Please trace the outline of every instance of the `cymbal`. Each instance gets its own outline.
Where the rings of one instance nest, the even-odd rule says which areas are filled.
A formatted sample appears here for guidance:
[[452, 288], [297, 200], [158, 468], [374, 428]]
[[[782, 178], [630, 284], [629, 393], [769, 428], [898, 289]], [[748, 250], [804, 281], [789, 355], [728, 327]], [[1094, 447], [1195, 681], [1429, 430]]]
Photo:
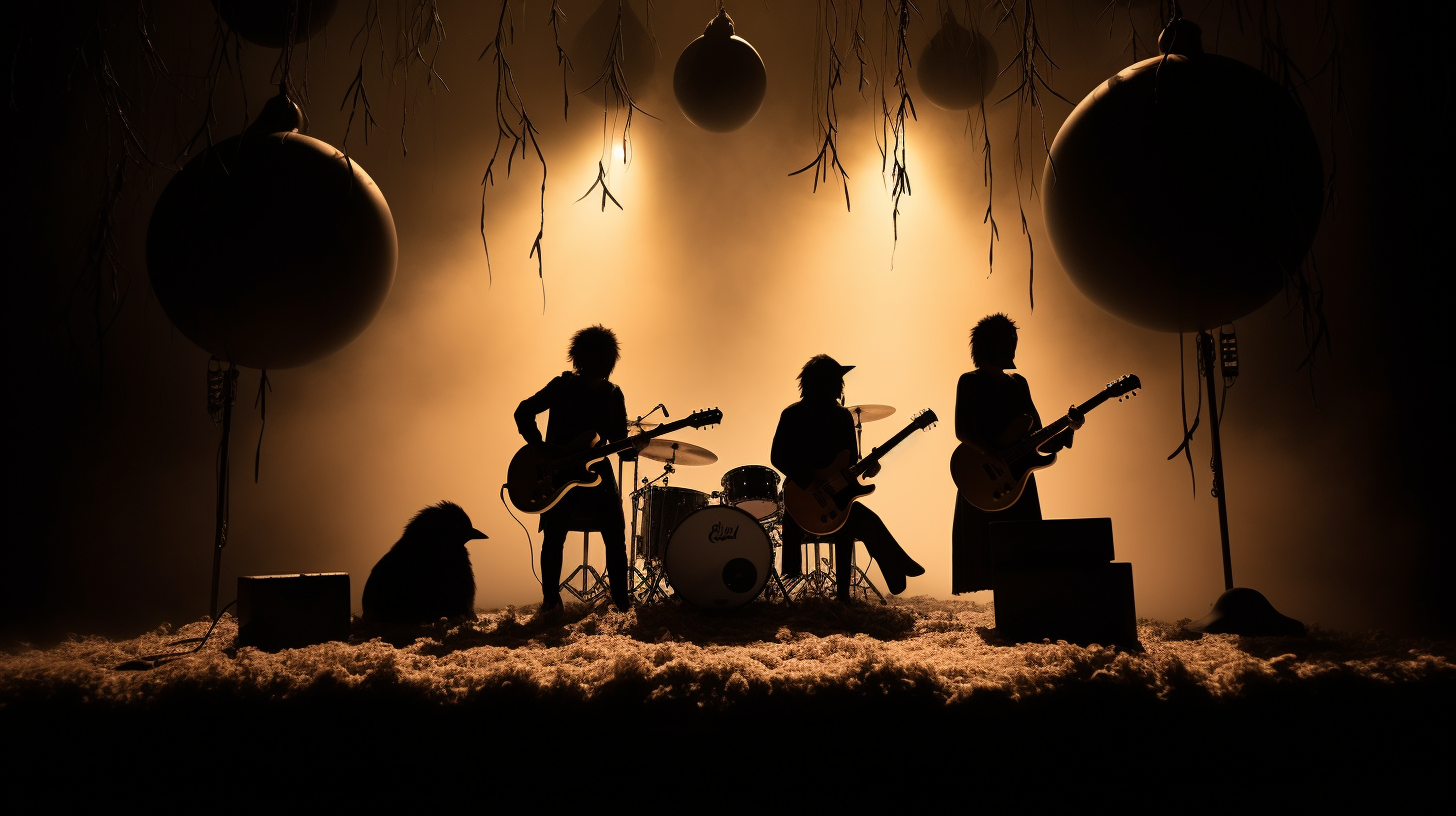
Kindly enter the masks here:
[[894, 414], [896, 410], [893, 406], [878, 404], [849, 405], [847, 408], [859, 422], [868, 422], [886, 418]]
[[635, 428], [643, 430], [650, 430], [658, 427], [661, 423], [646, 421], [630, 420], [626, 423], [628, 428]]
[[692, 466], [708, 465], [717, 462], [718, 456], [707, 449], [688, 443], [660, 437], [652, 440], [639, 451], [639, 456], [658, 461], [669, 462], [677, 465]]

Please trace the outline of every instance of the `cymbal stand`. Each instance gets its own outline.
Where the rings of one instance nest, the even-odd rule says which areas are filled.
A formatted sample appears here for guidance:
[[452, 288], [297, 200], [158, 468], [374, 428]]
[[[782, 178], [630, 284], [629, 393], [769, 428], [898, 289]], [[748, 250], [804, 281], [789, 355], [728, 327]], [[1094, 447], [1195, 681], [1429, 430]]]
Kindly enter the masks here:
[[[665, 584], [665, 566], [661, 559], [653, 558], [645, 546], [640, 546], [644, 572], [638, 572], [641, 581], [634, 589], [634, 595], [641, 604], [669, 598]], [[659, 481], [663, 481], [663, 486], [667, 486], [670, 475], [676, 471], [672, 462], [665, 462], [663, 469], [663, 473], [651, 480], [641, 477], [641, 487], [633, 491], [634, 521], [634, 542], [640, 541], [636, 536], [636, 517], [641, 497], [649, 487]], [[639, 544], [646, 545], [645, 540]]]
[[[647, 555], [641, 546], [642, 542], [638, 528], [639, 513], [643, 510], [640, 502], [641, 490], [635, 489], [630, 495], [632, 502], [632, 512], [630, 538], [633, 556], [629, 564], [628, 577], [628, 593], [636, 597], [639, 587], [649, 579], [637, 565], [639, 552], [646, 567]], [[640, 433], [642, 420], [659, 410], [665, 410], [664, 405], [660, 404], [644, 415], [637, 416], [628, 426], [635, 426]], [[619, 501], [626, 482], [623, 480], [624, 461], [619, 454], [618, 461], [618, 477]], [[632, 457], [633, 475], [632, 483], [635, 485], [639, 477], [639, 467], [640, 457]]]
[[864, 570], [858, 566], [856, 557], [852, 554], [851, 560], [848, 568], [851, 570], [851, 578], [850, 589], [851, 595], [858, 594], [861, 599], [868, 601], [869, 596], [872, 592], [882, 605], [886, 605], [887, 601]]
[[[779, 559], [773, 550], [782, 548], [782, 538], [778, 528], [779, 515], [775, 514], [760, 522], [769, 536], [771, 546], [770, 550], [769, 579], [764, 591], [769, 600], [781, 599], [784, 604], [792, 606], [791, 591], [792, 581], [786, 585], [778, 569]], [[776, 587], [777, 593], [772, 592]]]

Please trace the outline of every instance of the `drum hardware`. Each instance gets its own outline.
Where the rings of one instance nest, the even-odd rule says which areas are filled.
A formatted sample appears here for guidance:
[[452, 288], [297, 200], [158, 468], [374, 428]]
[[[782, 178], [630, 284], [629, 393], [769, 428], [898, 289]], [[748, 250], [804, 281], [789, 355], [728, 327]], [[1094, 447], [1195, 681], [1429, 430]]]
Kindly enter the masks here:
[[[560, 584], [560, 589], [564, 590], [582, 602], [590, 604], [608, 593], [608, 583], [598, 571], [588, 563], [589, 549], [589, 533], [583, 530], [583, 556], [581, 564]], [[570, 584], [579, 574], [581, 578], [581, 585], [579, 589]]]
[[[791, 596], [807, 595], [818, 598], [833, 598], [837, 596], [838, 566], [836, 562], [836, 548], [832, 539], [811, 536], [805, 536], [801, 546], [813, 545], [814, 551], [813, 561], [814, 569], [790, 580], [788, 590]], [[871, 593], [885, 606], [887, 601], [864, 570], [856, 564], [855, 551], [851, 549], [851, 558], [847, 567], [850, 571], [850, 588], [851, 597], [858, 595], [861, 600], [867, 601]], [[830, 545], [827, 558], [821, 554], [821, 543]]]
[[854, 424], [856, 439], [856, 452], [862, 454], [862, 431], [863, 423], [884, 419], [894, 414], [896, 409], [892, 406], [879, 404], [860, 404], [847, 407], [854, 419]]

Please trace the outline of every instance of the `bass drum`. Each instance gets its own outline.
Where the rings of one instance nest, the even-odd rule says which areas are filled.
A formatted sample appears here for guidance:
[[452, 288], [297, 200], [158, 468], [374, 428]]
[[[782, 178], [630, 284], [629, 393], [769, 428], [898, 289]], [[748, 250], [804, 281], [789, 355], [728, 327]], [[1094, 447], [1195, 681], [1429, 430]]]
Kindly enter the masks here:
[[747, 603], [757, 597], [766, 585], [772, 563], [772, 547], [767, 533], [751, 514], [735, 507], [719, 505], [703, 508], [681, 521], [671, 535], [666, 551], [665, 568], [670, 583], [676, 595], [696, 606], [712, 609], [733, 608]]

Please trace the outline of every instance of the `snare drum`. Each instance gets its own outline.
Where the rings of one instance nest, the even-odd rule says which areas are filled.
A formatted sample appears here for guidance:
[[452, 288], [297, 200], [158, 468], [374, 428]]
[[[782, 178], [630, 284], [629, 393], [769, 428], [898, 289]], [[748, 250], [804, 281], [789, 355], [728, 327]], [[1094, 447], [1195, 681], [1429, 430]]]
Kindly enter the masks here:
[[725, 504], [742, 509], [761, 521], [769, 518], [780, 510], [779, 493], [779, 474], [769, 467], [757, 465], [746, 465], [728, 471], [721, 479]]
[[664, 561], [669, 582], [677, 595], [696, 606], [707, 608], [731, 608], [743, 605], [757, 597], [765, 587], [772, 564], [772, 548], [767, 532], [749, 513], [735, 507], [716, 505], [699, 510], [681, 521], [671, 535]]
[[685, 488], [665, 486], [646, 487], [643, 508], [643, 526], [641, 532], [641, 545], [633, 555], [644, 560], [662, 558], [672, 532], [683, 519], [710, 504], [710, 496], [704, 492]]

